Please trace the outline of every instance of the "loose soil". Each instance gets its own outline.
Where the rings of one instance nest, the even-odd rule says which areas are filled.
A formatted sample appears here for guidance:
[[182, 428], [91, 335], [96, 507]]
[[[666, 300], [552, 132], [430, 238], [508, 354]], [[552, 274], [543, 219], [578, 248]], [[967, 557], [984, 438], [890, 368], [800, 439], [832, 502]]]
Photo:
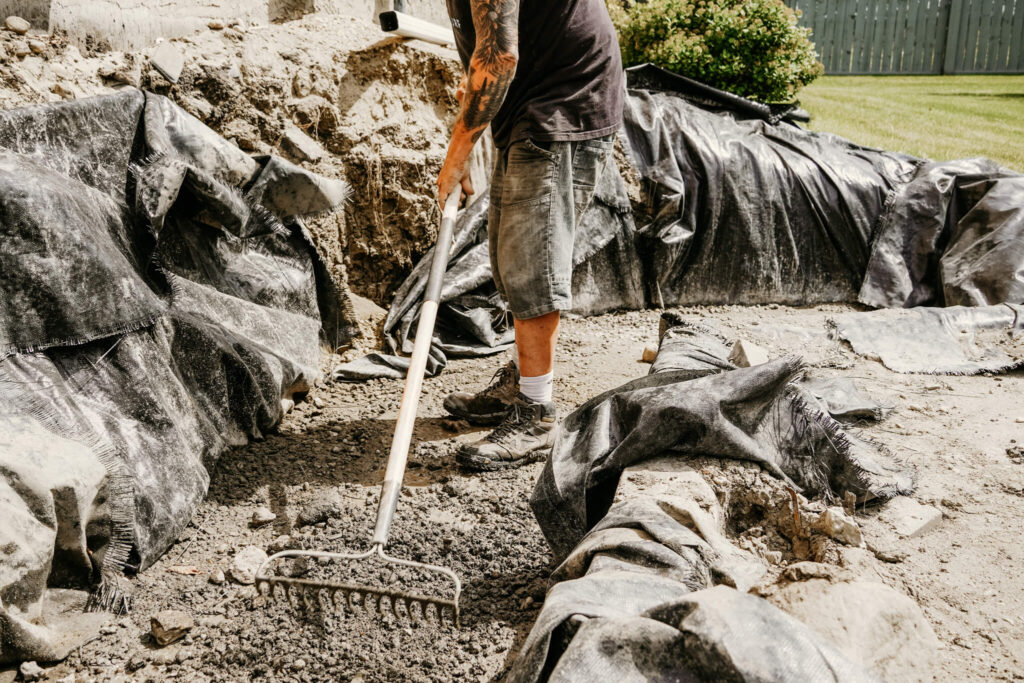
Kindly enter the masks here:
[[[452, 454], [461, 442], [480, 437], [482, 431], [447, 432], [441, 401], [448, 391], [485, 385], [502, 359], [455, 360], [441, 376], [427, 380], [414, 440], [406, 490], [399, 505], [390, 548], [394, 555], [452, 566], [465, 583], [462, 630], [393, 619], [311, 613], [264, 600], [251, 586], [209, 584], [209, 573], [228, 569], [236, 551], [248, 545], [267, 547], [291, 544], [318, 549], [362, 549], [371, 530], [383, 468], [402, 390], [401, 381], [321, 385], [265, 441], [229, 452], [214, 470], [209, 497], [178, 544], [136, 581], [134, 611], [110, 632], [49, 671], [54, 679], [73, 673], [90, 680], [244, 680], [248, 679], [406, 681], [491, 680], [500, 676], [514, 658], [543, 601], [552, 560], [526, 503], [542, 465], [506, 472], [467, 475], [455, 467]], [[864, 430], [918, 467], [921, 480], [916, 498], [943, 511], [941, 526], [917, 539], [897, 539], [877, 520], [874, 508], [857, 511], [870, 550], [837, 546], [826, 560], [890, 585], [916, 599], [943, 644], [933, 674], [937, 680], [1020, 680], [1024, 664], [1024, 578], [1021, 574], [1020, 520], [1024, 514], [1024, 466], [1011, 449], [1024, 443], [1023, 372], [991, 377], [897, 375], [826, 338], [825, 319], [849, 307], [827, 306], [803, 309], [770, 306], [685, 309], [718, 323], [724, 332], [756, 342], [775, 355], [800, 351], [817, 374], [850, 377], [894, 411], [883, 423]], [[656, 346], [659, 313], [644, 311], [565, 321], [556, 372], [556, 394], [563, 410], [648, 371], [638, 360], [645, 345]], [[149, 616], [163, 609], [183, 609], [200, 623], [182, 642], [158, 649], [148, 643]], [[311, 527], [293, 527], [300, 511], [330, 500], [337, 512]], [[752, 509], [735, 491], [732, 532], [743, 533]], [[268, 527], [252, 530], [248, 523], [257, 507], [268, 507], [278, 518]], [[786, 540], [768, 530], [771, 548], [786, 550]], [[181, 567], [195, 567], [196, 575], [179, 575]]]

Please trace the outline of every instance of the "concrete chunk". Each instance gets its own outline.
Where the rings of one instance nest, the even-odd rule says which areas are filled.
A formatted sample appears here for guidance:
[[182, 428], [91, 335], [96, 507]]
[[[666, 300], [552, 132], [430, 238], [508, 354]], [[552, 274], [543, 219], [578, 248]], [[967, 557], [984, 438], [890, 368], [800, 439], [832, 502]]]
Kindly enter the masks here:
[[936, 507], [923, 505], [908, 496], [897, 496], [884, 505], [878, 517], [882, 521], [889, 525], [900, 535], [906, 537], [917, 537], [937, 527], [942, 517], [942, 513]]
[[730, 353], [728, 360], [738, 367], [752, 367], [766, 363], [771, 359], [768, 352], [763, 348], [751, 342], [744, 340], [738, 340], [734, 344]]
[[155, 48], [150, 58], [151, 65], [168, 81], [173, 84], [177, 83], [184, 66], [184, 56], [180, 49], [172, 43], [164, 41]]
[[859, 525], [839, 507], [829, 507], [822, 514], [815, 525], [817, 529], [829, 537], [842, 543], [858, 548], [862, 542], [862, 536]]
[[324, 150], [318, 143], [297, 127], [293, 125], [287, 125], [284, 130], [281, 142], [282, 149], [301, 161], [317, 162], [324, 156]]

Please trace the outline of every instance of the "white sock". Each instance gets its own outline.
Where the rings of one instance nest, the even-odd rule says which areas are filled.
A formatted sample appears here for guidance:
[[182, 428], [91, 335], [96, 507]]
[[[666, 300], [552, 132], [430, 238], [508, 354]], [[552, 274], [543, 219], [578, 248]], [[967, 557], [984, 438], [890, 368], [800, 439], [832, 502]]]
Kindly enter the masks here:
[[544, 375], [532, 377], [520, 377], [520, 392], [535, 403], [548, 403], [552, 401], [553, 387], [553, 371]]

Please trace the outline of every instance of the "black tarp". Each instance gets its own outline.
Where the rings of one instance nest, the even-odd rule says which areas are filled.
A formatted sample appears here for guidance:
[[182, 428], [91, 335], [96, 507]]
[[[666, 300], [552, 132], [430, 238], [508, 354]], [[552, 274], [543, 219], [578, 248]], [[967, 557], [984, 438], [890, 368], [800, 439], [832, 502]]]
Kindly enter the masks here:
[[[913, 489], [913, 470], [883, 449], [855, 436], [820, 410], [814, 392], [845, 406], [846, 386], [835, 392], [829, 382], [802, 383], [802, 366], [796, 358], [784, 358], [753, 368], [733, 369], [723, 355], [728, 348], [713, 327], [667, 314], [654, 373], [590, 400], [565, 419], [530, 503], [559, 564], [552, 576], [553, 586], [508, 678], [514, 682], [592, 680], [869, 681], [878, 679], [845, 658], [833, 645], [764, 600], [744, 593], [764, 574], [758, 563], [726, 539], [719, 499], [704, 478], [700, 458], [749, 459], [806, 494], [830, 500], [851, 491], [861, 501], [886, 499]], [[637, 480], [626, 479], [625, 472], [641, 473]]]
[[351, 339], [357, 328], [345, 317], [341, 291], [327, 274], [300, 216], [334, 210], [348, 194], [344, 182], [315, 176], [276, 157], [252, 159], [165, 98], [129, 89], [107, 97], [0, 112], [0, 417], [0, 590], [0, 661], [58, 658], [76, 644], [40, 621], [48, 587], [92, 588], [99, 605], [117, 606], [119, 577], [126, 566], [145, 569], [176, 539], [207, 492], [210, 468], [224, 449], [261, 436], [280, 422], [282, 397], [308, 390], [319, 371], [321, 339], [334, 347]]

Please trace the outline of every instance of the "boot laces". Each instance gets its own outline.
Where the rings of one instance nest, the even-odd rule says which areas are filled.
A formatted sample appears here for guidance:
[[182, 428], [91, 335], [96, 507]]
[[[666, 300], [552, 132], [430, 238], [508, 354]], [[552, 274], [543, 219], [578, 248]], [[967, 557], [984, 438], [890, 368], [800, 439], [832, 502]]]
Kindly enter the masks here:
[[511, 411], [502, 423], [495, 428], [486, 438], [490, 442], [499, 444], [523, 425], [529, 423], [533, 417], [533, 411], [531, 407], [524, 405], [519, 401], [513, 403]]
[[482, 396], [501, 396], [508, 393], [508, 386], [514, 379], [513, 371], [510, 363], [499, 368], [492, 377], [491, 382], [481, 393]]

